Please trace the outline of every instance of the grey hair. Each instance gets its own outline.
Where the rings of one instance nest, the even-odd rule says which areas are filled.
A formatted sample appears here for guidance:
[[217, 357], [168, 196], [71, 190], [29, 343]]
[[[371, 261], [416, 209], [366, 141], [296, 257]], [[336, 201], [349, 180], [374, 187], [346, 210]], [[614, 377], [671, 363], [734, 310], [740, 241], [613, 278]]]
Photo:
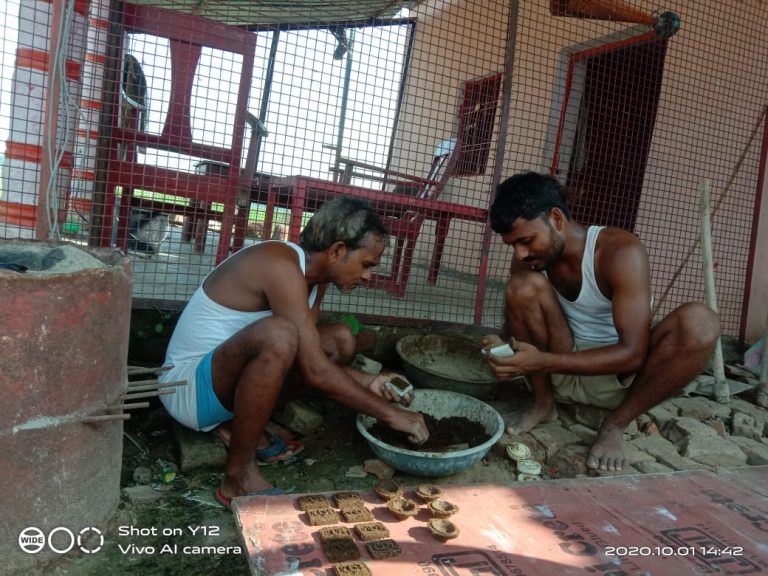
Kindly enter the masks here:
[[300, 245], [309, 252], [320, 252], [326, 250], [336, 242], [343, 241], [349, 251], [354, 251], [360, 247], [367, 234], [373, 234], [384, 242], [389, 234], [380, 218], [370, 205], [363, 201], [354, 198], [344, 197], [339, 197], [322, 205], [309, 221], [300, 236]]

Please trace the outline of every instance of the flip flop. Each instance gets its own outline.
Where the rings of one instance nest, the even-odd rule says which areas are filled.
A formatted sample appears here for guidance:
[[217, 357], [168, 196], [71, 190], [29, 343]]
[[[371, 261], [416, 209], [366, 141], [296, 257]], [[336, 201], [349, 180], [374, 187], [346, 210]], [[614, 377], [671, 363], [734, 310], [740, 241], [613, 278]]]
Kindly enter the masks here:
[[270, 444], [266, 447], [256, 452], [256, 461], [259, 466], [267, 466], [275, 464], [288, 462], [304, 450], [304, 446], [302, 442], [298, 440], [285, 440], [275, 433], [265, 430], [264, 434], [269, 438]]
[[[278, 496], [287, 494], [287, 492], [281, 488], [277, 487], [274, 487], [246, 494], [243, 496]], [[215, 499], [221, 504], [228, 509], [231, 510], [232, 502], [233, 498], [229, 498], [223, 495], [220, 488], [217, 488], [215, 492]]]

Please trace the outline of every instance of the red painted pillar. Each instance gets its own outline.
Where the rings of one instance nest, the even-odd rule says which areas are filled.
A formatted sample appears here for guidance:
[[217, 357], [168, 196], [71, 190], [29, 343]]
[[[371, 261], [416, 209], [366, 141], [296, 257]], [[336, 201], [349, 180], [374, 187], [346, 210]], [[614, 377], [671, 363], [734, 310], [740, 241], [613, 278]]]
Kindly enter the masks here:
[[87, 0], [57, 0], [50, 2], [43, 0], [20, 0], [19, 29], [12, 93], [10, 134], [6, 146], [3, 180], [4, 195], [0, 202], [0, 225], [6, 238], [56, 237], [70, 190], [70, 182], [74, 160], [74, 138], [82, 81], [82, 67], [85, 51]]

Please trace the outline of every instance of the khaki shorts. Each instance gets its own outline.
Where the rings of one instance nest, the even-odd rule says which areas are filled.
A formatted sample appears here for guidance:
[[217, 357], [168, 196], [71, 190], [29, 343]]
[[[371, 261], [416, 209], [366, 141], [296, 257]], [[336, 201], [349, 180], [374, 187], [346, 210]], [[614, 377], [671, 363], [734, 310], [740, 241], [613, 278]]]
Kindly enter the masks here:
[[[615, 375], [588, 375], [556, 374], [552, 373], [551, 378], [556, 401], [568, 404], [576, 403], [590, 405], [608, 409], [614, 409], [619, 405], [626, 395], [628, 389], [634, 380], [635, 374], [630, 375], [621, 380]], [[606, 345], [603, 343], [597, 343], [582, 341], [575, 341], [573, 351], [586, 350]]]

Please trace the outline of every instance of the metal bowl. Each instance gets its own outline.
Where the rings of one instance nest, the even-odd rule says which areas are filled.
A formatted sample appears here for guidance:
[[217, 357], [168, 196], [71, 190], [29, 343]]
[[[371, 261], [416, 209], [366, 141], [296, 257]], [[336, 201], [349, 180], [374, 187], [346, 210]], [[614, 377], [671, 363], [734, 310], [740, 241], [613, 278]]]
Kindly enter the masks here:
[[499, 384], [480, 352], [481, 346], [479, 339], [475, 340], [466, 337], [436, 334], [413, 334], [401, 338], [396, 345], [396, 350], [401, 359], [404, 370], [416, 388], [427, 388], [453, 391], [480, 399], [494, 399]]
[[497, 411], [485, 403], [469, 396], [449, 391], [416, 389], [410, 409], [429, 414], [437, 418], [452, 416], [462, 416], [481, 424], [490, 437], [486, 442], [471, 448], [448, 452], [425, 452], [406, 449], [390, 445], [375, 437], [368, 430], [377, 421], [370, 416], [358, 415], [356, 426], [378, 458], [398, 470], [412, 475], [434, 477], [449, 475], [474, 465], [482, 459], [501, 436], [504, 430], [503, 419]]

